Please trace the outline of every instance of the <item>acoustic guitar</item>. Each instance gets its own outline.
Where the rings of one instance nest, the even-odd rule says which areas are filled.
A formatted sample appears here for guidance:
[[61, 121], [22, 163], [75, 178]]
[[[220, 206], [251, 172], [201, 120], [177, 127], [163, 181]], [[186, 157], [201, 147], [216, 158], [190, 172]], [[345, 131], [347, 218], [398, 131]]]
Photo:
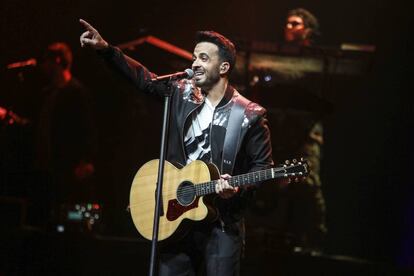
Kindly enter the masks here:
[[[219, 171], [215, 165], [197, 160], [181, 168], [179, 168], [166, 161], [164, 168], [164, 175], [162, 197], [162, 211], [160, 216], [158, 240], [161, 241], [171, 237], [176, 232], [181, 232], [183, 227], [179, 227], [183, 221], [200, 221], [206, 219], [212, 220], [217, 216], [213, 204], [213, 196], [207, 196], [215, 194], [215, 188], [217, 180], [220, 176]], [[134, 225], [142, 236], [148, 240], [152, 240], [156, 192], [156, 186], [159, 160], [157, 159], [148, 162], [141, 167], [136, 174], [133, 181], [130, 192], [130, 211]], [[297, 180], [304, 177], [308, 174], [308, 166], [307, 162], [303, 160], [299, 161], [293, 160], [292, 162], [286, 161], [286, 164], [277, 167], [244, 174], [231, 177], [227, 182], [234, 187], [240, 187], [253, 184], [272, 179], [281, 179], [285, 178]]]

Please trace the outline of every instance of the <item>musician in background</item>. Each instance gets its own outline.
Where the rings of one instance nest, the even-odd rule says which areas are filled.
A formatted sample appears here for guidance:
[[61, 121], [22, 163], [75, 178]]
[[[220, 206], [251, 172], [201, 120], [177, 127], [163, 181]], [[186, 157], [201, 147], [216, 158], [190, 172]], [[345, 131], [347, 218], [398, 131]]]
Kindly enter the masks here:
[[316, 36], [320, 34], [319, 31], [319, 23], [316, 17], [312, 13], [307, 10], [302, 8], [294, 9], [288, 12], [284, 29], [284, 37], [285, 43], [296, 46], [310, 46], [314, 44], [314, 40]]
[[[196, 45], [194, 49], [192, 67], [195, 77], [191, 80], [181, 80], [172, 82], [175, 91], [172, 95], [170, 129], [168, 141], [167, 160], [174, 163], [187, 164], [196, 159], [214, 163], [218, 168], [226, 167], [223, 154], [229, 149], [224, 147], [225, 139], [229, 136], [237, 137], [238, 142], [232, 144], [241, 146], [230, 154], [237, 157], [232, 167], [221, 171], [222, 175], [215, 188], [219, 196], [216, 202], [219, 212], [219, 218], [212, 223], [198, 222], [185, 237], [177, 243], [172, 243], [161, 249], [159, 270], [161, 275], [194, 275], [203, 271], [208, 275], [239, 275], [241, 253], [244, 235], [243, 220], [243, 212], [250, 193], [248, 190], [235, 188], [227, 184], [230, 174], [234, 175], [267, 168], [273, 165], [271, 150], [270, 134], [264, 108], [255, 103], [245, 100], [229, 83], [229, 75], [235, 64], [235, 48], [232, 42], [220, 34], [212, 31], [197, 32]], [[91, 25], [84, 21], [79, 20], [86, 30], [80, 37], [81, 46], [88, 46], [99, 51], [110, 66], [130, 80], [139, 90], [159, 96], [165, 94], [166, 84], [150, 81], [155, 75], [138, 62], [128, 57], [118, 49], [109, 45]], [[230, 114], [233, 108], [239, 101], [243, 101], [244, 112], [240, 113], [234, 132], [239, 133], [228, 133], [231, 119]]]
[[90, 196], [90, 182], [95, 170], [93, 159], [96, 147], [96, 136], [92, 104], [88, 90], [72, 75], [71, 69], [73, 58], [72, 51], [66, 43], [56, 42], [49, 45], [45, 51], [39, 63], [40, 71], [44, 85], [38, 96], [40, 101], [37, 116], [34, 120], [36, 147], [36, 168], [50, 177], [52, 193], [51, 199], [55, 208], [63, 203], [86, 202]]
[[[318, 48], [314, 46], [315, 37], [319, 34], [319, 24], [315, 16], [303, 8], [298, 8], [288, 12], [283, 26], [284, 40], [275, 47], [270, 49], [276, 54], [265, 62], [250, 65], [250, 82], [249, 91], [254, 99], [265, 104], [269, 111], [269, 120], [278, 135], [272, 136], [273, 151], [275, 164], [279, 164], [293, 157], [307, 159], [310, 165], [310, 175], [303, 181], [282, 187], [269, 185], [257, 190], [257, 197], [251, 207], [249, 215], [249, 222], [257, 220], [256, 224], [246, 225], [259, 234], [248, 238], [267, 241], [267, 250], [306, 252], [310, 253], [320, 251], [326, 233], [325, 218], [325, 203], [321, 188], [320, 172], [321, 150], [323, 143], [322, 119], [332, 108], [330, 103], [322, 97], [323, 72], [315, 70], [311, 60], [324, 58]], [[267, 48], [257, 48], [256, 58], [260, 61], [260, 51]]]
[[[318, 103], [323, 101], [318, 96], [318, 91], [314, 91], [322, 88], [313, 85], [306, 77], [297, 75], [301, 77], [289, 78], [289, 84], [281, 87], [286, 87], [286, 91], [279, 91], [293, 98], [297, 101], [301, 98], [305, 98], [306, 104], [292, 104], [287, 108], [280, 110], [274, 125], [279, 133], [283, 132], [285, 137], [278, 136], [274, 141], [277, 146], [274, 150], [276, 156], [283, 158], [291, 156], [303, 157], [309, 161], [310, 169], [310, 176], [300, 183], [293, 183], [281, 191], [278, 206], [277, 224], [285, 233], [296, 250], [310, 252], [320, 250], [326, 233], [325, 218], [325, 203], [321, 187], [320, 171], [321, 151], [323, 144], [323, 129], [321, 121], [326, 112]], [[284, 36], [285, 42], [283, 50], [289, 49], [296, 53], [303, 53], [303, 48], [314, 46], [314, 37], [319, 34], [319, 24], [317, 18], [310, 12], [303, 8], [299, 8], [288, 11], [284, 28]], [[277, 161], [282, 163], [283, 159]]]

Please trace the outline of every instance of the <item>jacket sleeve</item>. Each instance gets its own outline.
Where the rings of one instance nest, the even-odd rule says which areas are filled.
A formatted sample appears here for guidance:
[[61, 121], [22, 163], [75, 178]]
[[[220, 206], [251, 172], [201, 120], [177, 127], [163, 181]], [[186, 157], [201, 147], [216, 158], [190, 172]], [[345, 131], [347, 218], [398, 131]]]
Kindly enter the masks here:
[[270, 132], [268, 121], [266, 117], [266, 112], [264, 108], [261, 108], [261, 112], [257, 115], [257, 119], [253, 121], [253, 123], [248, 130], [245, 137], [245, 152], [248, 158], [249, 162], [248, 166], [250, 172], [269, 168], [273, 166], [272, 151]]
[[168, 87], [163, 83], [155, 83], [151, 82], [151, 78], [153, 78], [157, 75], [148, 70], [145, 66], [125, 54], [118, 48], [111, 46], [107, 49], [98, 51], [98, 53], [105, 61], [111, 69], [121, 74], [125, 78], [129, 81], [138, 89], [146, 93], [158, 95], [163, 95]]

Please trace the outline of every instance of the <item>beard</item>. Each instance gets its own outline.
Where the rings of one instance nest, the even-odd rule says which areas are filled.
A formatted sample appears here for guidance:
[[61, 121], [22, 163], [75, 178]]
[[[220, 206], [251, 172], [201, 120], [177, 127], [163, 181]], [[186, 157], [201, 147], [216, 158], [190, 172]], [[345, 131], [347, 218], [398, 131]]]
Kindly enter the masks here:
[[208, 90], [216, 84], [220, 79], [220, 74], [219, 67], [215, 68], [210, 69], [212, 70], [204, 71], [204, 78], [200, 80], [195, 80], [195, 84], [200, 88], [204, 90]]

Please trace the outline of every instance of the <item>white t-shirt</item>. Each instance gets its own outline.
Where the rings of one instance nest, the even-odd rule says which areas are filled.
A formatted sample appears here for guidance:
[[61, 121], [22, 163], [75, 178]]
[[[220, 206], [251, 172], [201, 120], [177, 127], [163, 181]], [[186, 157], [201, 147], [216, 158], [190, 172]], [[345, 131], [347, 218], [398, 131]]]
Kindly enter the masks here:
[[211, 162], [211, 143], [210, 145], [211, 128], [213, 117], [215, 109], [207, 98], [205, 98], [205, 101], [201, 109], [196, 110], [198, 111], [192, 113], [192, 121], [190, 125], [184, 138], [184, 143], [187, 154], [187, 164], [188, 164], [195, 160], [202, 160], [207, 162]]

